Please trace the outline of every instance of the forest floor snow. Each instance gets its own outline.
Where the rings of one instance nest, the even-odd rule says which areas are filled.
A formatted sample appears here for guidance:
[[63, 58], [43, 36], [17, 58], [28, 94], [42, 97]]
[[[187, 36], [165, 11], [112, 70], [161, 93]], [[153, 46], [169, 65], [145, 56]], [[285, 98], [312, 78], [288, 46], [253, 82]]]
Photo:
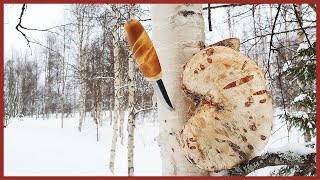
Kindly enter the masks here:
[[[7, 128], [4, 128], [4, 176], [112, 176], [114, 175], [127, 176], [127, 139], [126, 122], [124, 125], [124, 140], [122, 145], [119, 136], [118, 140], [116, 154], [115, 171], [113, 175], [109, 169], [109, 158], [112, 139], [112, 127], [109, 120], [104, 121], [102, 127], [99, 127], [99, 141], [97, 141], [96, 126], [89, 114], [87, 115], [82, 132], [78, 132], [78, 116], [72, 117], [64, 118], [64, 128], [61, 128], [61, 119], [54, 116], [48, 119], [29, 117], [11, 119], [11, 122]], [[134, 157], [135, 173], [136, 176], [161, 176], [161, 164], [160, 149], [156, 141], [159, 131], [159, 126], [158, 122], [154, 120], [156, 116], [153, 112], [143, 117], [138, 116], [136, 125]], [[294, 128], [288, 133], [286, 124], [277, 117], [274, 123], [273, 133], [264, 151], [280, 147], [294, 143], [303, 143], [303, 137], [301, 132]], [[255, 176], [259, 175], [266, 176], [272, 171], [280, 167], [268, 167], [251, 173], [250, 176]], [[104, 117], [109, 117], [106, 112]]]
[[[110, 176], [114, 175], [127, 176], [127, 132], [125, 131], [123, 146], [118, 140], [116, 155], [115, 170], [115, 174], [112, 174], [109, 169], [109, 155], [112, 139], [112, 126], [109, 125], [110, 122], [104, 122], [104, 126], [100, 127], [100, 140], [97, 142], [96, 130], [96, 126], [88, 115], [84, 124], [82, 133], [78, 131], [78, 117], [64, 118], [64, 128], [61, 128], [61, 120], [57, 118], [41, 119], [43, 118], [15, 118], [4, 131], [4, 175], [7, 176]], [[155, 139], [158, 134], [158, 124], [155, 122], [147, 122], [147, 120], [143, 122], [139, 120], [136, 125], [134, 159], [135, 171], [135, 175], [141, 176], [148, 175], [161, 175], [161, 169], [160, 150]]]

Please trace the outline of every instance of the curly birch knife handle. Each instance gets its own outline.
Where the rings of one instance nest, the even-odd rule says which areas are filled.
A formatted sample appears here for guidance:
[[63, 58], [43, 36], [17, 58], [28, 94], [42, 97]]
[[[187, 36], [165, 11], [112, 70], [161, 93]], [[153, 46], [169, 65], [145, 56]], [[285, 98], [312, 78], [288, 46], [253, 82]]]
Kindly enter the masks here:
[[135, 19], [130, 20], [132, 21], [127, 22], [124, 26], [126, 36], [132, 52], [135, 59], [140, 69], [147, 80], [159, 80], [161, 77], [161, 68], [158, 57], [156, 53], [155, 49], [149, 37], [141, 23], [137, 20]]

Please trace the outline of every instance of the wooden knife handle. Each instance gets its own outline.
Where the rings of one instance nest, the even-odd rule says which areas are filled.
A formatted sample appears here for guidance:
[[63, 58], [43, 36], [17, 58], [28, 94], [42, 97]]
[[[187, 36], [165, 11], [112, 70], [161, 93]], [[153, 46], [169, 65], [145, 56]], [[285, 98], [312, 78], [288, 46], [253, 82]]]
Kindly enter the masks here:
[[124, 26], [126, 36], [133, 55], [136, 60], [137, 63], [144, 76], [149, 80], [157, 80], [161, 78], [161, 68], [158, 57], [156, 53], [155, 49], [149, 37], [141, 23], [138, 20], [134, 19], [130, 20], [132, 21], [127, 22]]

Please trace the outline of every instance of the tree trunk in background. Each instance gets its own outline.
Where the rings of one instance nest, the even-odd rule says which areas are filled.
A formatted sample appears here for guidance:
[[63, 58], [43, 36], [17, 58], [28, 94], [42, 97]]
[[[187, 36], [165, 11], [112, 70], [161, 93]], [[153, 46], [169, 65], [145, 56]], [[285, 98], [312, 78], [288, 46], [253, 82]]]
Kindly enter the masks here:
[[118, 135], [119, 112], [119, 100], [118, 96], [119, 96], [120, 81], [119, 52], [119, 25], [117, 21], [118, 21], [118, 5], [112, 5], [112, 12], [114, 17], [113, 20], [114, 27], [113, 28], [113, 44], [114, 50], [113, 48], [114, 58], [114, 74], [115, 78], [114, 85], [114, 121], [113, 132], [111, 149], [110, 153], [110, 157], [109, 168], [112, 173], [114, 173], [114, 168], [116, 151], [116, 147]]
[[[296, 8], [297, 27], [297, 29], [301, 27], [303, 27], [302, 14], [302, 4], [295, 4]], [[300, 44], [304, 42], [305, 37], [304, 33], [302, 29], [301, 29], [297, 31], [297, 38], [296, 40], [297, 46], [298, 48]], [[306, 143], [311, 141], [311, 135], [309, 131], [305, 131], [303, 134], [304, 136], [304, 140]], [[300, 88], [305, 89], [304, 85], [300, 85], [299, 81], [298, 80], [298, 84]], [[305, 109], [299, 108], [300, 111], [305, 111]]]
[[84, 27], [84, 20], [85, 12], [84, 8], [86, 7], [81, 7], [81, 5], [80, 5], [76, 7], [77, 9], [77, 11], [75, 15], [77, 16], [77, 21], [79, 22], [76, 22], [79, 39], [79, 43], [78, 47], [79, 52], [80, 74], [80, 97], [79, 102], [80, 100], [79, 111], [79, 123], [78, 128], [79, 132], [81, 132], [86, 112], [85, 114], [86, 94], [86, 84], [85, 77], [86, 63], [86, 59], [84, 51]]
[[202, 14], [202, 4], [185, 4], [181, 5], [151, 5], [152, 10], [153, 40], [162, 68], [163, 75], [162, 79], [166, 87], [171, 100], [175, 109], [174, 111], [168, 111], [160, 102], [158, 105], [158, 110], [160, 125], [159, 140], [159, 144], [161, 148], [162, 168], [162, 175], [174, 175], [187, 176], [191, 175], [196, 176], [206, 176], [210, 174], [208, 172], [200, 169], [188, 162], [181, 150], [174, 134], [181, 130], [187, 119], [186, 115], [191, 104], [184, 96], [180, 88], [180, 76], [182, 72], [183, 65], [197, 52], [200, 50], [199, 44], [203, 44], [204, 40], [204, 22]]
[[61, 101], [61, 128], [63, 128], [64, 122], [64, 103], [65, 87], [65, 59], [66, 51], [65, 34], [65, 25], [64, 27], [64, 37], [63, 35], [64, 39], [63, 50], [63, 54], [62, 71], [62, 84]]
[[[135, 98], [135, 89], [136, 85], [135, 72], [135, 61], [131, 54], [130, 53], [129, 62], [129, 90], [128, 88], [129, 93], [128, 102], [129, 108], [128, 127], [128, 176], [133, 176], [134, 174], [134, 141], [135, 123], [135, 114], [134, 109], [135, 101], [134, 96]], [[130, 12], [129, 10], [130, 15], [129, 19], [135, 18], [134, 17], [135, 4], [131, 4], [130, 7]]]
[[228, 26], [229, 36], [230, 38], [233, 37], [233, 34], [231, 20], [231, 7], [227, 7], [227, 14]]
[[[119, 127], [119, 134], [120, 142], [123, 146], [124, 133], [123, 130], [124, 132], [124, 119], [125, 107], [124, 103], [121, 103], [119, 110], [119, 124], [120, 122]], [[124, 99], [124, 93], [120, 93], [122, 94], [121, 96], [122, 102]], [[122, 92], [124, 91], [122, 90], [121, 90]], [[122, 77], [121, 79], [123, 80]]]
[[109, 111], [109, 117], [110, 125], [111, 127], [112, 123], [113, 115], [112, 116], [113, 112], [111, 108]]
[[79, 115], [80, 113], [78, 129], [81, 132], [85, 116], [85, 108], [86, 90], [86, 82], [84, 78], [85, 78], [85, 63], [86, 65], [85, 58], [83, 56], [83, 51], [84, 50], [80, 49], [80, 83], [80, 104]]
[[[301, 26], [303, 27], [302, 16], [302, 4], [294, 4], [296, 5], [297, 15], [297, 29], [301, 28], [300, 27], [299, 21], [301, 22]], [[298, 45], [298, 46], [302, 43], [304, 42], [304, 33], [302, 29], [301, 29], [297, 31], [297, 37], [296, 42]]]

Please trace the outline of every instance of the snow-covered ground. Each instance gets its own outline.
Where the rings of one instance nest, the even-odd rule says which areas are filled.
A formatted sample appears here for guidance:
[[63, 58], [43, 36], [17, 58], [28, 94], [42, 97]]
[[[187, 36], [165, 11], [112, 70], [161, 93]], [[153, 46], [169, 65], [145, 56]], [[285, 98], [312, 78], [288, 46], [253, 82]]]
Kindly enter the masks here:
[[[44, 175], [49, 176], [109, 176], [113, 175], [109, 170], [109, 155], [112, 139], [112, 128], [107, 121], [104, 126], [100, 128], [100, 142], [96, 141], [96, 126], [88, 114], [85, 122], [83, 132], [79, 133], [77, 129], [78, 121], [78, 117], [64, 119], [64, 129], [60, 127], [61, 120], [53, 117], [49, 119], [35, 118], [15, 118], [9, 126], [4, 129], [4, 176], [40, 176]], [[134, 156], [135, 168], [135, 175], [142, 176], [146, 175], [150, 176], [161, 175], [161, 170], [160, 151], [155, 138], [158, 134], [158, 123], [139, 119], [136, 125], [135, 144]], [[127, 138], [125, 138], [122, 146], [120, 142], [117, 145], [115, 168], [115, 175], [127, 176]], [[145, 119], [152, 119], [150, 116]]]
[[[88, 113], [82, 133], [77, 131], [78, 117], [73, 117], [65, 118], [64, 125], [64, 129], [60, 128], [61, 120], [54, 115], [49, 119], [45, 119], [32, 117], [17, 118], [13, 119], [11, 124], [4, 131], [4, 176], [39, 176], [43, 175], [50, 176], [107, 176], [116, 175], [127, 176], [127, 134], [125, 134], [124, 144], [118, 143], [117, 147], [115, 167], [115, 174], [111, 173], [108, 168], [109, 162], [109, 155], [112, 139], [112, 126], [108, 125], [110, 121], [106, 120], [100, 130], [100, 141], [96, 141], [96, 126]], [[159, 146], [155, 140], [158, 135], [158, 123], [154, 120], [156, 116], [152, 113], [138, 118], [136, 126], [134, 158], [135, 168], [135, 175], [140, 176], [161, 176], [161, 163]], [[264, 151], [265, 152], [272, 149], [277, 148], [294, 143], [303, 143], [303, 134], [294, 128], [288, 133], [286, 124], [279, 119], [275, 118], [273, 133]], [[269, 167], [249, 174], [252, 176], [260, 175], [264, 176], [269, 174], [272, 170], [279, 167]], [[279, 110], [275, 110], [275, 114], [281, 113]], [[107, 113], [104, 117], [109, 117]]]

